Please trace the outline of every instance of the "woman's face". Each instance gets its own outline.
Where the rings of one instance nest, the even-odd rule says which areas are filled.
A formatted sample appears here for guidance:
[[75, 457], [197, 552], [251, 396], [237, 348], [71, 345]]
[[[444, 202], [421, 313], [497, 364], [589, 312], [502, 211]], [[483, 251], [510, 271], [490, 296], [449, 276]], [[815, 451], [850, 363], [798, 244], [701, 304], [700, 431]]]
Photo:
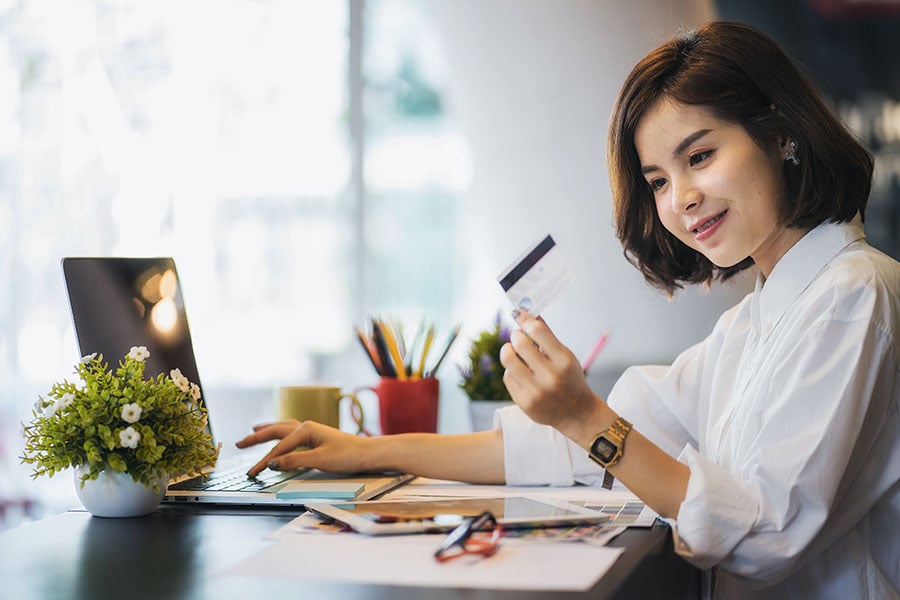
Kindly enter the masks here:
[[766, 277], [776, 263], [805, 232], [779, 225], [786, 194], [782, 171], [785, 147], [761, 148], [740, 125], [718, 119], [704, 107], [685, 105], [665, 98], [656, 102], [639, 121], [635, 135], [635, 142], [644, 175], [654, 195], [657, 212], [661, 222], [670, 233], [720, 267], [730, 267], [750, 256]]

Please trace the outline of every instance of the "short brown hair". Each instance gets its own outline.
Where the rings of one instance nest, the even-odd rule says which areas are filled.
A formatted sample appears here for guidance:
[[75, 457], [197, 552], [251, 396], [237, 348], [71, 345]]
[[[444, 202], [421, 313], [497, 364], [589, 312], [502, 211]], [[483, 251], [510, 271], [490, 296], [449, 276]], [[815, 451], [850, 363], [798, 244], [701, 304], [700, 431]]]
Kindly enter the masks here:
[[626, 258], [640, 270], [650, 284], [671, 293], [689, 283], [722, 281], [753, 264], [750, 257], [732, 267], [720, 268], [667, 232], [657, 216], [653, 194], [642, 173], [633, 135], [639, 121], [656, 100], [665, 97], [687, 105], [702, 105], [718, 118], [741, 125], [761, 148], [788, 138], [796, 141], [800, 165], [786, 164], [784, 168], [788, 201], [781, 219], [786, 226], [800, 228], [813, 227], [825, 221], [847, 222], [858, 213], [863, 217], [871, 185], [873, 162], [871, 156], [850, 134], [814, 86], [770, 38], [746, 24], [714, 20], [699, 29], [676, 38], [655, 49], [634, 67], [622, 86], [611, 118], [608, 140], [608, 160], [617, 235], [623, 245]]

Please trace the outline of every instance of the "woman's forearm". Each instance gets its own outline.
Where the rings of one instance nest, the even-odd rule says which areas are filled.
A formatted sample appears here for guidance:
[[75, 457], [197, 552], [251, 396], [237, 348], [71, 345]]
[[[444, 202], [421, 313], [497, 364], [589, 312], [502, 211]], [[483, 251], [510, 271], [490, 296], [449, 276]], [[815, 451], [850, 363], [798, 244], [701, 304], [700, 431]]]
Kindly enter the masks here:
[[[655, 444], [635, 430], [632, 430], [627, 437], [622, 458], [609, 470], [614, 476], [663, 517], [675, 518], [681, 504], [685, 498], [690, 471], [687, 466], [667, 454]], [[618, 417], [605, 403], [598, 399], [596, 409], [589, 418], [581, 420], [577, 426], [570, 425], [561, 431], [587, 451], [597, 434], [607, 429]]]
[[501, 430], [454, 435], [417, 433], [384, 436], [366, 439], [365, 451], [368, 455], [366, 461], [373, 470], [395, 470], [432, 478], [482, 483], [502, 484], [505, 480], [503, 440]]

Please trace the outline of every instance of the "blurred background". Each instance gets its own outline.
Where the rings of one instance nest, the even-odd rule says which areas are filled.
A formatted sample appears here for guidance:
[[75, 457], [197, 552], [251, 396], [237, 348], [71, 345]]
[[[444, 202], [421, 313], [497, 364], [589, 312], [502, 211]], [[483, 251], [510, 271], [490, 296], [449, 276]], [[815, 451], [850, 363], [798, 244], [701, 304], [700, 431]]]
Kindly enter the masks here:
[[651, 289], [624, 259], [613, 230], [605, 160], [606, 126], [618, 87], [631, 66], [656, 45], [715, 16], [746, 21], [770, 33], [821, 84], [838, 111], [877, 157], [876, 181], [866, 222], [870, 242], [898, 258], [900, 251], [900, 2], [886, 0], [630, 0], [318, 0], [0, 0], [0, 529], [77, 503], [70, 474], [33, 482], [20, 462], [22, 422], [30, 419], [33, 403], [54, 382], [70, 376], [79, 357], [59, 263], [64, 255], [174, 256], [179, 267], [199, 368], [217, 435], [228, 451], [253, 423], [274, 415], [273, 391], [278, 385], [334, 380], [349, 388], [377, 382], [352, 330], [375, 314], [410, 324], [426, 319], [437, 325], [439, 340], [459, 322], [463, 332], [438, 374], [442, 382], [440, 431], [467, 432], [471, 425], [457, 370], [470, 338], [509, 310], [495, 277], [532, 242], [551, 233], [577, 278], [543, 315], [562, 340], [581, 357], [604, 329], [611, 332], [609, 343], [590, 371], [589, 382], [601, 396], [629, 363], [670, 362], [680, 350], [706, 336], [719, 314], [752, 288], [752, 272], [719, 289], [687, 289], [671, 300]]

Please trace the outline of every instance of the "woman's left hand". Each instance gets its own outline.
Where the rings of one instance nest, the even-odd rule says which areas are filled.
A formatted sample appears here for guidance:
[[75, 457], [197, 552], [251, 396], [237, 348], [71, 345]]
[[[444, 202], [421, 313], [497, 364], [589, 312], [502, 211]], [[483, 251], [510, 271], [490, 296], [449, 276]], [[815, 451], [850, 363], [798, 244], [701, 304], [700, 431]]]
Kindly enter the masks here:
[[555, 427], [566, 435], [579, 431], [579, 425], [590, 419], [602, 401], [594, 395], [587, 383], [579, 362], [572, 352], [559, 341], [543, 320], [521, 310], [515, 318], [521, 328], [512, 333], [510, 342], [501, 347], [500, 360], [505, 369], [504, 382], [514, 400], [533, 421]]

